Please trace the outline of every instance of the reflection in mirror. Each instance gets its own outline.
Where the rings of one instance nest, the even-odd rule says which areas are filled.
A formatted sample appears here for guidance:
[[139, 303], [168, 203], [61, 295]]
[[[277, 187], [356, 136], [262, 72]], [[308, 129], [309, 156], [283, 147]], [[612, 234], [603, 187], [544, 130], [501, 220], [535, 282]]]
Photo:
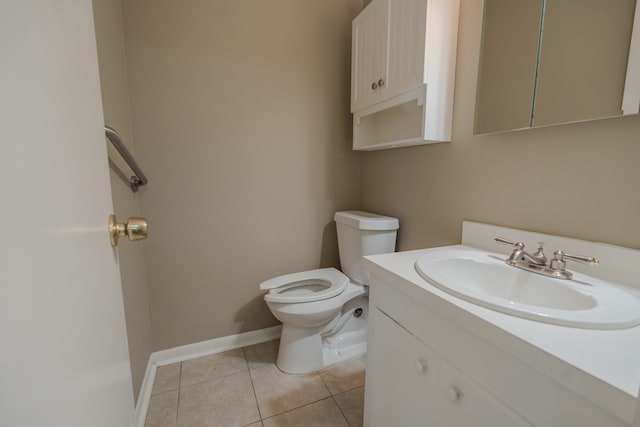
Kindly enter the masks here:
[[484, 0], [482, 46], [479, 69], [476, 109], [475, 133], [488, 133], [530, 127], [532, 105], [535, 83], [540, 29], [542, 12], [542, 0], [523, 1], [503, 0]]
[[[629, 90], [640, 78], [640, 64], [633, 64], [637, 55], [630, 55], [630, 46], [634, 51], [640, 49], [636, 42], [632, 45], [632, 34], [637, 40], [639, 29], [634, 29], [634, 14], [638, 15], [635, 0], [484, 0], [482, 45], [479, 66], [476, 106], [475, 133], [480, 134], [594, 119], [622, 115], [623, 93], [629, 100]], [[633, 105], [633, 111], [624, 111], [624, 115], [639, 113], [638, 98], [626, 105]], [[625, 77], [633, 72], [636, 82], [625, 86]]]

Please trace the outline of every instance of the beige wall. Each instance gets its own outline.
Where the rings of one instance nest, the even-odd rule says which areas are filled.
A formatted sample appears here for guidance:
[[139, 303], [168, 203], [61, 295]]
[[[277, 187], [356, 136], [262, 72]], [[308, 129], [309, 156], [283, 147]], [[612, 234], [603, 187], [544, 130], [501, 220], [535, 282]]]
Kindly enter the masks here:
[[327, 0], [312, 2], [293, 0], [216, 0], [181, 2], [170, 0], [128, 0], [124, 2], [125, 28], [136, 150], [151, 180], [142, 197], [142, 208], [152, 227], [145, 249], [151, 291], [154, 350], [277, 325], [262, 299], [259, 283], [276, 275], [338, 264], [333, 211], [357, 207], [359, 198], [358, 156], [351, 151], [351, 117], [349, 113], [350, 22], [362, 7], [362, 0]]
[[[119, 131], [127, 145], [133, 152], [131, 124], [130, 120], [123, 32], [122, 9], [119, 1], [105, 0], [93, 0], [94, 16], [97, 42], [100, 76], [105, 123]], [[136, 400], [138, 395], [151, 350], [151, 325], [149, 309], [150, 300], [144, 261], [143, 242], [132, 243], [123, 239], [118, 247], [118, 258], [120, 268], [134, 393]], [[140, 216], [139, 194], [144, 193], [144, 188], [135, 196], [128, 187], [128, 178], [131, 172], [115, 150], [110, 145], [109, 150], [111, 183], [114, 211], [120, 222], [132, 216]]]
[[461, 221], [467, 219], [604, 242], [640, 249], [640, 201], [638, 186], [640, 182], [640, 116], [619, 118], [491, 135], [473, 136], [474, 108], [477, 61], [479, 51], [482, 1], [476, 0], [462, 0], [461, 5], [453, 136], [451, 143], [366, 153], [361, 157], [362, 208], [399, 217], [400, 221], [399, 246], [401, 250], [459, 243], [461, 235]]
[[[152, 300], [153, 349], [161, 349], [275, 325], [257, 287], [262, 280], [284, 273], [338, 264], [333, 211], [357, 207], [401, 218], [400, 250], [460, 242], [461, 220], [468, 219], [640, 248], [640, 200], [637, 195], [640, 119], [631, 117], [492, 135], [473, 136], [477, 60], [480, 47], [481, 1], [462, 0], [452, 143], [368, 153], [352, 153], [349, 103], [350, 23], [362, 6], [361, 0], [329, 0], [320, 2], [237, 0], [210, 0], [185, 3], [166, 0], [125, 0], [124, 7], [127, 58], [136, 153], [152, 182], [140, 192], [143, 213], [149, 217], [152, 233], [144, 245], [151, 296], [141, 287], [135, 299], [137, 310], [127, 310], [128, 329], [135, 328], [141, 338], [129, 341], [133, 354], [149, 354], [146, 297]], [[119, 100], [105, 94], [105, 113], [128, 141], [134, 140], [126, 114], [126, 72], [113, 69], [107, 73], [120, 76]], [[123, 218], [137, 214], [134, 198], [121, 180], [114, 183], [114, 204], [133, 202], [119, 215]], [[144, 280], [144, 271], [125, 275], [124, 248], [141, 252], [142, 245], [120, 246], [123, 276]], [[96, 8], [119, 13], [108, 0], [95, 0]], [[101, 75], [105, 65], [101, 49]]]

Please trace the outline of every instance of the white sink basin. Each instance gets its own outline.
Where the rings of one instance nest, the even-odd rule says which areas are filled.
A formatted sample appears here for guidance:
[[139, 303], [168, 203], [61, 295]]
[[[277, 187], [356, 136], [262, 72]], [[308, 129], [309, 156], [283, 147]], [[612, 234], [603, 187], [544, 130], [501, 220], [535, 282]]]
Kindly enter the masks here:
[[640, 324], [640, 301], [614, 284], [574, 272], [574, 280], [560, 280], [515, 268], [504, 263], [505, 257], [477, 250], [453, 249], [448, 248], [426, 254], [416, 261], [415, 267], [418, 273], [431, 284], [448, 293], [465, 300], [504, 313], [537, 321], [573, 327], [596, 329], [622, 329]]

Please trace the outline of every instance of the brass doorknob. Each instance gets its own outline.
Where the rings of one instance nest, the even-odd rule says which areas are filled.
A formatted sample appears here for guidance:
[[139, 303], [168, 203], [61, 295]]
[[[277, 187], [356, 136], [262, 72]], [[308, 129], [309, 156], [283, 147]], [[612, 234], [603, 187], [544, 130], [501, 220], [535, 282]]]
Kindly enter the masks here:
[[118, 223], [116, 218], [113, 214], [109, 216], [109, 233], [111, 245], [116, 248], [119, 238], [126, 236], [132, 241], [146, 239], [148, 235], [148, 224], [146, 218], [132, 217], [125, 223]]

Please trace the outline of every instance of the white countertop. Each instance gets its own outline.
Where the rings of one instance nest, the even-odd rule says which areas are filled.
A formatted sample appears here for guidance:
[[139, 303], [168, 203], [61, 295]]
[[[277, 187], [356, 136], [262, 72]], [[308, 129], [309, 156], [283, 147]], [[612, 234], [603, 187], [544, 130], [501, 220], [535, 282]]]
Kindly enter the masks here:
[[[439, 249], [433, 248], [366, 257], [366, 263], [369, 270], [429, 307], [516, 357], [541, 373], [548, 376], [589, 400], [625, 420], [633, 419], [640, 383], [640, 326], [618, 330], [592, 330], [560, 326], [533, 321], [505, 314], [470, 303], [449, 294], [428, 283], [415, 270], [414, 263], [420, 256]], [[468, 246], [456, 245], [451, 248], [476, 249]]]

